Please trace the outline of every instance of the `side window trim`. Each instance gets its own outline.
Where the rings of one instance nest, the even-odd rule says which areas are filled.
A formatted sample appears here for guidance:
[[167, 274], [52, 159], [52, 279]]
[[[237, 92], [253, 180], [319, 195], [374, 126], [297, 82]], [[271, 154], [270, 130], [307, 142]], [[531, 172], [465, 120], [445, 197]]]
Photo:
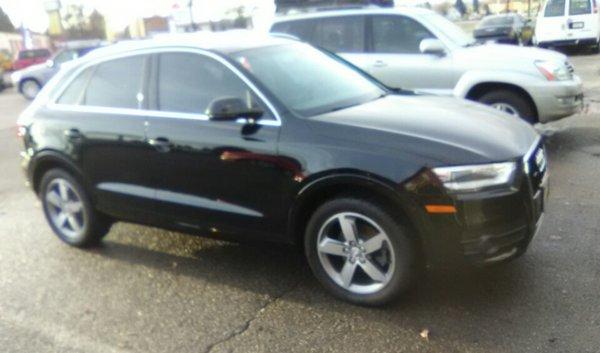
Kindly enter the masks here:
[[[268, 126], [281, 126], [282, 121], [278, 111], [262, 92], [237, 68], [225, 59], [218, 55], [209, 51], [198, 48], [172, 47], [166, 47], [158, 49], [154, 48], [150, 49], [137, 51], [95, 60], [89, 62], [76, 69], [68, 78], [65, 83], [58, 88], [49, 98], [47, 105], [48, 109], [68, 111], [103, 113], [119, 113], [123, 115], [140, 116], [147, 116], [171, 118], [177, 118], [201, 120], [210, 120], [205, 114], [198, 114], [175, 112], [167, 112], [156, 110], [146, 109], [117, 108], [66, 104], [61, 104], [57, 102], [59, 98], [75, 79], [79, 75], [88, 68], [94, 66], [116, 59], [129, 57], [139, 55], [147, 55], [147, 59], [152, 56], [157, 56], [163, 53], [172, 53], [176, 52], [191, 53], [211, 58], [219, 62], [229, 69], [247, 85], [251, 89], [270, 111], [275, 120], [258, 120], [256, 124]], [[153, 75], [152, 81], [157, 80], [157, 75]], [[152, 64], [151, 69], [155, 70], [156, 64]], [[238, 119], [237, 123], [243, 123], [243, 119]], [[86, 90], [89, 83], [89, 80], [86, 84]]]

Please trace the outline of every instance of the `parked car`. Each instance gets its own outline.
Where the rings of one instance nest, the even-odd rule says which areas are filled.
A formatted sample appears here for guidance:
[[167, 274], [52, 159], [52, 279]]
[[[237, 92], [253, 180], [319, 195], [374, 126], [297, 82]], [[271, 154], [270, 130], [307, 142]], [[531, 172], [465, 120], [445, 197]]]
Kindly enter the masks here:
[[573, 46], [590, 46], [597, 52], [600, 47], [600, 17], [596, 0], [547, 0], [538, 16], [535, 29], [535, 44], [544, 48], [550, 47]]
[[60, 239], [79, 248], [97, 243], [118, 219], [224, 239], [258, 240], [300, 244], [316, 276], [331, 293], [358, 304], [382, 304], [406, 290], [414, 279], [418, 262], [458, 256], [482, 265], [506, 261], [523, 253], [540, 225], [547, 182], [544, 148], [535, 130], [520, 119], [482, 105], [453, 98], [393, 91], [336, 57], [298, 41], [240, 31], [114, 45], [93, 52], [61, 70], [19, 118], [18, 129], [23, 141], [23, 163], [29, 182], [40, 199], [49, 225]]
[[7, 85], [5, 81], [4, 80], [4, 71], [1, 67], [0, 70], [0, 92], [1, 92], [5, 89]]
[[12, 69], [12, 56], [9, 50], [5, 49], [0, 49], [0, 69], [4, 70], [5, 71], [11, 71]]
[[419, 91], [465, 98], [487, 104], [511, 114], [517, 115], [531, 123], [552, 121], [573, 114], [579, 110], [582, 104], [582, 85], [572, 66], [564, 55], [552, 51], [495, 44], [481, 45], [448, 20], [429, 10], [417, 8], [343, 10], [304, 14], [278, 18], [270, 31], [291, 34], [315, 45], [337, 53], [390, 87], [412, 89]]
[[17, 59], [13, 63], [13, 70], [21, 70], [28, 67], [36, 64], [45, 62], [51, 55], [50, 50], [43, 48], [39, 49], [28, 49], [19, 51], [17, 55]]
[[97, 48], [97, 46], [87, 46], [83, 47], [67, 48], [59, 51], [51, 58], [44, 63], [31, 66], [25, 69], [14, 72], [11, 76], [12, 83], [24, 97], [31, 100], [36, 96], [49, 79], [57, 73], [63, 63], [70, 61], [84, 55], [90, 51]]
[[474, 30], [474, 38], [480, 42], [492, 42], [521, 45], [530, 45], [532, 41], [533, 31], [529, 20], [524, 18], [521, 15], [514, 13], [509, 14], [491, 15], [483, 18]]

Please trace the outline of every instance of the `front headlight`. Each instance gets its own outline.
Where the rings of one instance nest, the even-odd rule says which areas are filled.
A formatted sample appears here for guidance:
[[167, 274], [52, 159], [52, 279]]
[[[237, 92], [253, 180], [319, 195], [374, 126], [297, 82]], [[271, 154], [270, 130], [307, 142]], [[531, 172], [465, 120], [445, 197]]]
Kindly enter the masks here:
[[507, 162], [503, 163], [497, 163], [481, 165], [446, 167], [433, 168], [433, 171], [447, 189], [453, 191], [477, 191], [488, 187], [508, 185], [512, 182], [516, 168], [516, 162]]
[[573, 77], [564, 63], [559, 63], [552, 61], [535, 61], [534, 63], [537, 68], [543, 76], [550, 81], [560, 81], [569, 80]]

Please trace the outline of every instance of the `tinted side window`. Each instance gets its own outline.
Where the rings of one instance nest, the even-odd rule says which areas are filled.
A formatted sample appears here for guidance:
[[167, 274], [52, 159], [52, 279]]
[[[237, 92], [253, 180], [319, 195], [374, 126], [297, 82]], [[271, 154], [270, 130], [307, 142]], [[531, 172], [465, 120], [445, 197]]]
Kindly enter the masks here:
[[276, 33], [284, 33], [292, 35], [309, 42], [312, 41], [315, 20], [293, 20], [293, 21], [283, 22], [274, 24], [271, 29], [271, 32]]
[[436, 37], [422, 25], [414, 20], [403, 16], [374, 16], [372, 26], [373, 48], [374, 52], [379, 53], [417, 54], [420, 54], [420, 44], [423, 39], [432, 38]]
[[84, 91], [87, 84], [93, 71], [93, 68], [88, 68], [78, 75], [69, 85], [58, 99], [56, 103], [62, 104], [77, 105], [81, 104], [84, 97]]
[[198, 54], [188, 53], [166, 53], [159, 56], [158, 71], [158, 91], [156, 104], [158, 109], [163, 111], [204, 114], [212, 101], [219, 98], [230, 97], [242, 98], [249, 108], [260, 108], [266, 112], [262, 119], [271, 119], [263, 106], [259, 103], [257, 98], [249, 87], [233, 72], [223, 64], [213, 59]]
[[352, 53], [363, 52], [365, 46], [364, 42], [365, 34], [365, 16], [339, 16], [341, 17], [323, 18], [317, 24], [314, 36], [314, 44], [322, 47], [333, 52], [344, 53]]
[[136, 96], [141, 92], [143, 65], [144, 67], [145, 56], [134, 56], [125, 58], [112, 60], [98, 65], [87, 87], [84, 101], [84, 105], [108, 107], [121, 108], [138, 108], [138, 103]]
[[570, 0], [569, 3], [569, 15], [577, 15], [590, 14], [592, 11], [591, 7], [590, 0]]
[[553, 17], [564, 16], [565, 14], [565, 0], [548, 0], [544, 13], [544, 17]]

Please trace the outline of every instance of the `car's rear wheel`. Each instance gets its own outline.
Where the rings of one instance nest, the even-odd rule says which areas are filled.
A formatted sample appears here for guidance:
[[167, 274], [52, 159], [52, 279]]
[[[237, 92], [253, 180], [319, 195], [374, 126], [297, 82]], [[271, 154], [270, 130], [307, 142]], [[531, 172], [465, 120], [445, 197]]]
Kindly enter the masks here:
[[37, 95], [41, 89], [41, 86], [36, 80], [32, 79], [27, 79], [20, 84], [20, 91], [25, 98], [31, 100], [33, 100]]
[[40, 196], [47, 221], [56, 235], [62, 240], [70, 245], [78, 247], [85, 247], [97, 244], [110, 229], [110, 222], [105, 216], [94, 210], [86, 192], [79, 182], [68, 173], [61, 169], [52, 169], [44, 174], [40, 186]]
[[340, 198], [325, 203], [316, 210], [308, 223], [305, 236], [305, 252], [310, 266], [317, 279], [333, 294], [340, 298], [360, 305], [380, 305], [390, 301], [409, 288], [415, 273], [415, 249], [406, 229], [383, 208], [373, 202], [351, 198]]
[[534, 123], [536, 122], [534, 109], [528, 99], [517, 93], [512, 91], [501, 89], [503, 90], [494, 90], [483, 95], [477, 100], [481, 103], [489, 105], [496, 109], [511, 115], [516, 116], [530, 123]]

